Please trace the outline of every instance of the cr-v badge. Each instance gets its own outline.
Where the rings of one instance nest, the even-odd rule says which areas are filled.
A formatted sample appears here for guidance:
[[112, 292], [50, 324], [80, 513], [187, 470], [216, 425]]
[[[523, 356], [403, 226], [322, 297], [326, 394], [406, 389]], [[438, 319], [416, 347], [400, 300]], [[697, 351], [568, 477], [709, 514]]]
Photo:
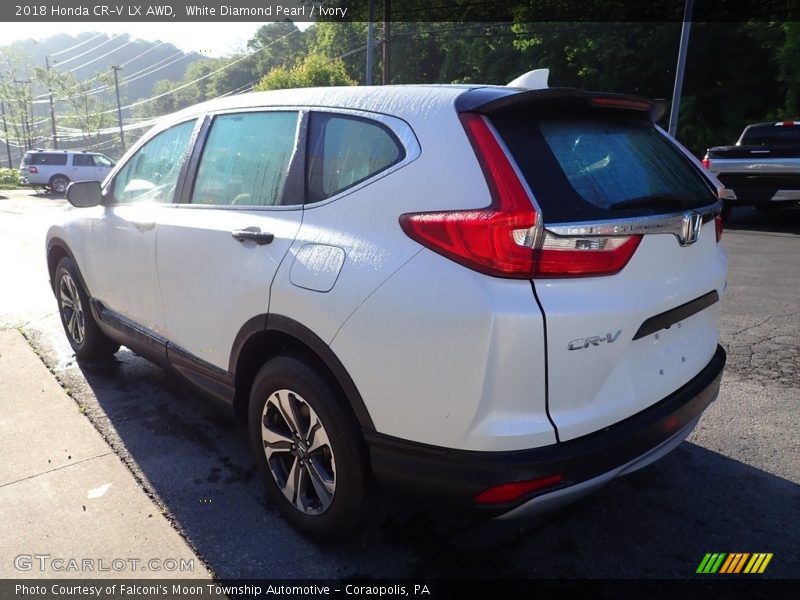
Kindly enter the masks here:
[[618, 330], [615, 334], [608, 333], [603, 336], [593, 336], [584, 338], [580, 338], [570, 341], [568, 345], [568, 351], [585, 349], [590, 346], [598, 346], [603, 342], [610, 344], [614, 342], [619, 336], [622, 330]]

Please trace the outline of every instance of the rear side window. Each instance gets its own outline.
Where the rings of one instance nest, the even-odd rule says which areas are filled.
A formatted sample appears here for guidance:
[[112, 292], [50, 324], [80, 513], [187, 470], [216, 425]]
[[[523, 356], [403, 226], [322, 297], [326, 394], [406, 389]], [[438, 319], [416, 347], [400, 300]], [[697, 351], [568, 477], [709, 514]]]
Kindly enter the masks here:
[[297, 112], [252, 112], [217, 116], [214, 120], [202, 154], [191, 199], [191, 204], [251, 206], [273, 206], [282, 204], [284, 189], [295, 144], [298, 116]]
[[73, 166], [94, 166], [94, 160], [92, 155], [75, 154], [77, 155], [73, 155]]
[[633, 118], [601, 118], [590, 114], [574, 118], [516, 119], [506, 117], [494, 123], [518, 164], [542, 209], [546, 220], [554, 223], [660, 213], [707, 205], [717, 200], [708, 183], [690, 161], [647, 121]]
[[22, 162], [27, 165], [67, 165], [67, 153], [42, 153], [38, 152], [36, 153], [27, 153]]
[[744, 132], [739, 142], [742, 145], [800, 145], [800, 126], [792, 125], [760, 125], [751, 127]]
[[405, 157], [403, 148], [390, 129], [375, 121], [349, 115], [315, 112], [311, 116], [306, 165], [307, 201], [311, 203], [321, 201], [360, 183], [401, 161]]

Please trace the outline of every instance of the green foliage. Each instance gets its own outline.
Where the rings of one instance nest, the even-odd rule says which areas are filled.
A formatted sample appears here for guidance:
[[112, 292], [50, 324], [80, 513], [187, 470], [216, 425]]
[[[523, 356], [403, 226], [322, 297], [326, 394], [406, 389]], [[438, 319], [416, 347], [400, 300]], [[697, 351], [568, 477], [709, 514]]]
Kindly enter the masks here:
[[258, 91], [278, 89], [311, 87], [357, 85], [356, 81], [348, 76], [344, 63], [340, 60], [331, 61], [318, 54], [307, 57], [295, 66], [290, 68], [280, 66], [273, 69], [260, 80], [253, 89]]
[[6, 189], [18, 186], [21, 186], [20, 177], [18, 169], [0, 168], [0, 186], [2, 186]]

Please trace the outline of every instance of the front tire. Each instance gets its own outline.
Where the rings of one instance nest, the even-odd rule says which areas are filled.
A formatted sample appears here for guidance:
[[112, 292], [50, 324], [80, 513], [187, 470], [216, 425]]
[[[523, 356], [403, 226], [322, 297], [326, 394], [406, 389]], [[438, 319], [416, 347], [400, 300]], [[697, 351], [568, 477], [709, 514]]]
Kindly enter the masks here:
[[335, 388], [304, 361], [285, 355], [268, 361], [257, 374], [250, 395], [248, 427], [257, 466], [270, 498], [283, 517], [302, 534], [318, 542], [333, 543], [350, 536], [360, 524], [367, 491], [367, 463], [363, 440], [355, 418], [350, 408]]
[[59, 263], [55, 272], [55, 293], [62, 323], [69, 342], [78, 360], [90, 361], [108, 357], [114, 354], [120, 346], [108, 338], [100, 329], [91, 313], [88, 295], [82, 286], [77, 267], [71, 258], [65, 257]]

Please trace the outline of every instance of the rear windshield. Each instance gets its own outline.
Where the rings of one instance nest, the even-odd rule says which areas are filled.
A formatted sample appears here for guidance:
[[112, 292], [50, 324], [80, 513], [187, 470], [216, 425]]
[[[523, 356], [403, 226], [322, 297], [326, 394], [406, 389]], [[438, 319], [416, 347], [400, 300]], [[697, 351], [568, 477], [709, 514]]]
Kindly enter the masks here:
[[777, 126], [773, 125], [764, 125], [747, 128], [744, 132], [738, 144], [745, 145], [796, 145], [800, 144], [800, 126], [788, 125], [787, 126], [781, 125]]
[[716, 201], [715, 195], [707, 181], [687, 158], [647, 121], [634, 118], [601, 118], [591, 114], [567, 118], [523, 118], [506, 116], [494, 120], [494, 124], [517, 162], [544, 214], [544, 220], [551, 222], [570, 222], [663, 213], [707, 205]]

